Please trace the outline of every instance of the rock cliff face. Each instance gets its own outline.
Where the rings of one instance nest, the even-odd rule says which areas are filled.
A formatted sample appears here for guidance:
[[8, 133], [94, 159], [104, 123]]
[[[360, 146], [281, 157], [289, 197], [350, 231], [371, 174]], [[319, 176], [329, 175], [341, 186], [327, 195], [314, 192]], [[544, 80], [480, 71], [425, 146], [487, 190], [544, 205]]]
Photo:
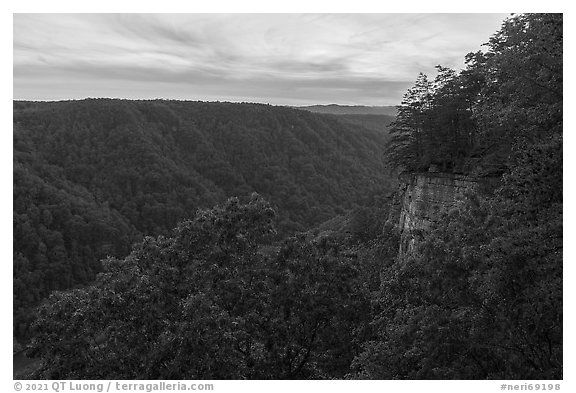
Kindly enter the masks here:
[[404, 174], [399, 177], [399, 190], [395, 197], [388, 221], [391, 224], [395, 225], [400, 234], [400, 241], [399, 258], [404, 259], [416, 251], [417, 234], [421, 231], [426, 231], [435, 222], [439, 219], [440, 212], [453, 206], [467, 194], [477, 192], [480, 185], [478, 180], [468, 176], [444, 173], [424, 172], [426, 173], [416, 173]]

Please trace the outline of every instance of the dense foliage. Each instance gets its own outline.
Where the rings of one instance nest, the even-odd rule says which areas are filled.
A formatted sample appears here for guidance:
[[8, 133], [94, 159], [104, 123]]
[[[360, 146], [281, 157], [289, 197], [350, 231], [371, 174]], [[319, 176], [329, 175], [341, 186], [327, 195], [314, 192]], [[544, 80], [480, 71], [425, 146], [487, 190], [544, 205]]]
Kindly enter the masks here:
[[305, 229], [364, 204], [366, 198], [392, 188], [382, 180], [383, 164], [380, 150], [385, 142], [385, 133], [343, 123], [333, 117], [318, 115], [305, 111], [264, 105], [165, 101], [102, 100], [62, 102], [14, 102], [14, 281], [15, 337], [24, 338], [32, 315], [31, 307], [53, 290], [61, 290], [90, 282], [101, 269], [100, 259], [109, 256], [125, 256], [133, 243], [146, 235], [167, 234], [179, 221], [191, 217], [198, 208], [213, 206], [231, 196], [259, 192], [279, 209], [279, 234], [283, 235]]
[[[450, 74], [449, 82], [437, 84], [436, 91], [422, 74], [415, 88], [409, 91], [394, 130], [392, 150], [409, 152], [407, 157], [391, 156], [400, 165], [412, 170], [422, 169], [433, 163], [454, 168], [474, 164], [474, 174], [481, 175], [504, 171], [500, 184], [493, 195], [473, 195], [438, 219], [433, 229], [419, 237], [417, 250], [406, 260], [399, 260], [383, 271], [380, 294], [374, 298], [373, 337], [365, 343], [363, 353], [355, 359], [356, 377], [414, 379], [562, 379], [562, 64], [562, 15], [538, 15], [518, 15], [506, 21], [501, 30], [489, 42], [490, 52], [468, 55], [470, 68], [458, 75], [442, 69], [440, 75]], [[474, 100], [452, 103], [453, 94], [444, 93], [456, 81], [460, 92], [474, 91]], [[446, 138], [438, 130], [450, 131], [454, 123], [463, 134], [449, 133], [454, 139]], [[431, 136], [446, 144], [446, 152], [440, 154]], [[432, 128], [433, 118], [448, 122], [438, 129]], [[474, 73], [472, 86], [464, 82]], [[459, 145], [468, 153], [460, 156]]]
[[158, 234], [173, 227], [178, 221], [190, 215], [196, 208], [210, 206], [232, 195], [245, 195], [256, 191], [281, 208], [280, 228], [286, 231], [303, 230], [361, 204], [363, 197], [383, 188], [377, 183], [382, 167], [381, 147], [386, 137], [386, 132], [376, 132], [337, 121], [335, 117], [318, 115], [305, 111], [267, 105], [168, 101], [135, 101], [102, 99], [52, 103], [14, 102], [14, 142], [16, 162], [25, 164], [30, 154], [42, 165], [52, 165], [61, 171], [59, 175], [87, 189], [101, 202], [105, 201], [129, 220], [141, 233]]
[[391, 128], [391, 140], [387, 149], [387, 158], [391, 166], [411, 171], [426, 170], [432, 165], [437, 166], [440, 170], [464, 173], [501, 174], [506, 170], [508, 158], [514, 146], [522, 141], [533, 141], [560, 133], [562, 129], [562, 51], [563, 35], [561, 14], [530, 14], [516, 16], [505, 21], [501, 30], [488, 41], [488, 52], [469, 53], [466, 57], [467, 68], [459, 73], [438, 65], [438, 74], [432, 82], [424, 74], [420, 74], [415, 84], [406, 94], [398, 111], [398, 116]]
[[431, 231], [420, 238], [419, 253], [406, 260], [399, 260], [383, 271], [380, 294], [374, 299], [374, 328], [376, 335], [365, 344], [365, 351], [355, 360], [360, 377], [384, 379], [562, 379], [562, 152], [560, 138], [551, 142], [532, 147], [522, 152], [516, 168], [505, 176], [495, 195], [488, 197], [475, 196], [445, 214]]
[[74, 378], [198, 379], [203, 378], [267, 379], [344, 377], [358, 348], [358, 326], [369, 319], [369, 292], [363, 290], [357, 258], [329, 239], [313, 240], [301, 236], [289, 238], [274, 248], [268, 244], [274, 232], [274, 210], [260, 196], [254, 195], [248, 203], [242, 204], [234, 197], [221, 206], [199, 211], [193, 219], [181, 222], [170, 237], [146, 238], [124, 259], [108, 258], [105, 270], [91, 287], [53, 294], [47, 304], [41, 308], [35, 326], [38, 332], [32, 344], [31, 355], [40, 356], [44, 362], [34, 377], [51, 379]]

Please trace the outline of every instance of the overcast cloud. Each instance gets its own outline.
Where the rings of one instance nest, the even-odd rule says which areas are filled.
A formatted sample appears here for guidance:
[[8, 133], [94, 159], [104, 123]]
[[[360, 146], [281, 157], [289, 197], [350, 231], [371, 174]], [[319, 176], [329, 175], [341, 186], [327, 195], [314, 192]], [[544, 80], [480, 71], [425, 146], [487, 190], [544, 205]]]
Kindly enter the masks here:
[[30, 100], [59, 100], [92, 97], [112, 97], [138, 99], [160, 98], [173, 99], [264, 102], [279, 105], [301, 105], [335, 103], [353, 105], [396, 105], [421, 71], [434, 76], [434, 66], [439, 64], [460, 70], [466, 53], [478, 50], [499, 28], [506, 15], [502, 14], [14, 14], [14, 98]]

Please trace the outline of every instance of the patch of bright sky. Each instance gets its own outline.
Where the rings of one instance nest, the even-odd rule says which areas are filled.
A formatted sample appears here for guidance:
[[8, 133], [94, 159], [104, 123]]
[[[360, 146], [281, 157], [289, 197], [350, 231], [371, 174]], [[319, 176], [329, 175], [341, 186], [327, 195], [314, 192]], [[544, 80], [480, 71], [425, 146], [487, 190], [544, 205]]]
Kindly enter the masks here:
[[437, 64], [462, 69], [465, 53], [478, 50], [501, 25], [507, 14], [367, 14], [341, 13], [337, 14], [14, 14], [14, 98], [32, 100], [78, 99], [88, 97], [151, 98], [263, 102], [280, 105], [303, 105], [319, 103], [333, 103], [361, 105], [396, 105], [421, 71], [432, 75]]

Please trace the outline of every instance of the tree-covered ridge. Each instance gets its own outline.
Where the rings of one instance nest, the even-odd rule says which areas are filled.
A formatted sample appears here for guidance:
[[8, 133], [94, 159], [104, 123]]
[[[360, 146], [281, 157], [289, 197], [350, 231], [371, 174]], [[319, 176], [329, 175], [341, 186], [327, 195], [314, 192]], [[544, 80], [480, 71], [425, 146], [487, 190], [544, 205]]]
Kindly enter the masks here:
[[245, 195], [253, 191], [259, 192], [281, 207], [287, 206], [281, 225], [286, 230], [305, 229], [361, 203], [362, 197], [381, 187], [375, 184], [382, 168], [381, 147], [386, 135], [338, 122], [333, 118], [292, 109], [265, 105], [163, 101], [86, 100], [74, 102], [42, 103], [15, 102], [15, 153], [28, 152], [38, 155], [49, 164], [62, 168], [67, 179], [84, 186], [124, 215], [142, 232], [153, 233], [168, 229], [199, 206], [208, 206], [230, 195]]
[[166, 101], [139, 101], [99, 99], [67, 102], [14, 102], [14, 279], [15, 335], [21, 337], [32, 317], [30, 307], [51, 292], [90, 282], [101, 268], [99, 260], [109, 255], [120, 256], [128, 253], [133, 242], [145, 235], [166, 234], [181, 220], [191, 217], [198, 208], [211, 206], [233, 195], [245, 196], [256, 190], [280, 209], [279, 231], [282, 235], [311, 227], [327, 219], [362, 205], [373, 195], [392, 188], [379, 180], [384, 172], [381, 151], [385, 138], [384, 134], [339, 122], [333, 118], [293, 109], [265, 105]]
[[508, 158], [515, 146], [520, 143], [530, 143], [562, 132], [563, 59], [562, 46], [563, 41], [562, 14], [526, 14], [507, 19], [500, 31], [489, 39], [487, 52], [470, 53], [466, 57], [467, 66], [461, 73], [438, 65], [438, 74], [432, 81], [424, 74], [419, 75], [415, 84], [406, 94], [398, 110], [398, 116], [391, 128], [391, 140], [387, 149], [388, 160], [391, 166], [410, 171], [426, 170], [432, 165], [446, 171], [483, 174], [502, 174], [508, 164]]
[[316, 105], [297, 107], [296, 108], [306, 110], [311, 112], [328, 114], [339, 115], [357, 115], [361, 116], [365, 115], [372, 116], [385, 116], [394, 117], [396, 114], [396, 106], [379, 106], [347, 105], [329, 104], [327, 105]]

